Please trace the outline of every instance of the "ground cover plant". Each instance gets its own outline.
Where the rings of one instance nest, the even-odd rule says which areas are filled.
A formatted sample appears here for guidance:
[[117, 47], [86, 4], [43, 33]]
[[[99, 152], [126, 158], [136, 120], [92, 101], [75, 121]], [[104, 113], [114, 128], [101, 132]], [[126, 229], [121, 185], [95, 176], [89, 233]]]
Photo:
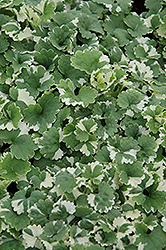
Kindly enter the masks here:
[[19, 250], [112, 250], [166, 250], [166, 161], [165, 157], [166, 139], [166, 79], [165, 70], [166, 48], [166, 0], [145, 0], [142, 13], [132, 0], [94, 0], [90, 1], [70, 0], [66, 1], [50, 0], [0, 0], [0, 7], [0, 159], [0, 250]]

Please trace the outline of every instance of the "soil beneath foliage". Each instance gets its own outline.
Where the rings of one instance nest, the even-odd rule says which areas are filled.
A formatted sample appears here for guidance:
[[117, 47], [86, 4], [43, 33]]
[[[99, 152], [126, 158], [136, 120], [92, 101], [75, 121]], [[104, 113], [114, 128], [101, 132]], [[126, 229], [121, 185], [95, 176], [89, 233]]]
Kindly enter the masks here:
[[134, 13], [134, 10], [137, 14], [141, 14], [143, 12], [147, 11], [147, 10], [144, 4], [145, 2], [145, 0], [136, 0], [133, 2], [133, 6], [132, 10]]

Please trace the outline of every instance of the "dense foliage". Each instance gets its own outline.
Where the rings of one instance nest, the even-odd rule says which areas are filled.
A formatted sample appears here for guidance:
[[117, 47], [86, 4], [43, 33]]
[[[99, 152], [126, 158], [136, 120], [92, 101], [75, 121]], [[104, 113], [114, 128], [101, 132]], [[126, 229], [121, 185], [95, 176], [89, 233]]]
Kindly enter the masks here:
[[145, 12], [138, 14], [134, 10], [132, 0], [94, 0], [90, 1], [72, 0], [65, 1], [49, 0], [0, 0], [0, 158], [0, 250], [19, 250], [112, 250], [159, 250], [166, 249], [166, 166], [165, 152], [166, 144], [166, 79], [165, 70], [166, 48], [166, 0], [145, 0]]

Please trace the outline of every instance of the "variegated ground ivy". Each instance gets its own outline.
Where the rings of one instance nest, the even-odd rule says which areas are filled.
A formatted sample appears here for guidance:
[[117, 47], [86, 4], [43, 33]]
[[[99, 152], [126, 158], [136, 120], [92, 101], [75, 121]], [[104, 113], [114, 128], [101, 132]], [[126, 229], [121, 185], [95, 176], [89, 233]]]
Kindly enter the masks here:
[[166, 81], [166, 0], [145, 0], [144, 12], [138, 14], [132, 0], [42, 0], [0, 0], [0, 164], [0, 250], [105, 250], [166, 250]]

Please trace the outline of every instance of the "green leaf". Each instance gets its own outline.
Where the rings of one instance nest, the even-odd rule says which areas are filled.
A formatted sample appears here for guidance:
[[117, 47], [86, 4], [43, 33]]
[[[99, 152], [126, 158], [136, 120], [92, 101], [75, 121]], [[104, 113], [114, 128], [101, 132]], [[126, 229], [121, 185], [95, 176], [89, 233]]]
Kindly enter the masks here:
[[[114, 37], [114, 33], [117, 28], [120, 29], [126, 30], [127, 29], [127, 25], [125, 24], [123, 20], [125, 16], [124, 15], [123, 13], [119, 13], [118, 15], [110, 15], [109, 18], [106, 18], [103, 23], [105, 31], [109, 34]], [[112, 45], [115, 45], [116, 44], [115, 41], [114, 41]], [[107, 45], [110, 47], [111, 45], [112, 44]]]
[[[48, 158], [53, 159], [55, 156], [57, 160], [58, 155], [56, 156], [57, 151], [60, 149], [60, 144], [59, 140], [60, 140], [59, 130], [57, 128], [53, 127], [44, 133], [42, 138], [40, 138], [39, 145], [41, 154], [46, 158]], [[61, 156], [63, 155], [59, 154], [59, 158], [63, 157]]]
[[100, 242], [102, 243], [100, 244], [107, 245], [111, 245], [117, 241], [117, 238], [115, 232], [110, 230], [110, 232], [103, 232], [99, 233], [99, 235], [101, 238]]
[[[41, 198], [40, 199], [40, 201], [37, 197], [36, 199], [38, 199], [38, 202], [35, 202], [35, 207], [32, 207], [30, 212], [30, 216], [32, 219], [32, 223], [43, 226], [47, 223], [49, 222], [49, 217], [53, 208], [53, 201], [47, 200], [49, 199], [44, 200], [43, 201], [44, 197], [40, 197], [42, 194], [40, 191], [41, 194], [37, 196]], [[34, 193], [35, 195], [35, 192], [39, 192], [39, 191], [34, 191]]]
[[[25, 121], [29, 123], [30, 126], [38, 124], [38, 122], [42, 123], [44, 119], [43, 118], [42, 116], [41, 118], [42, 111], [42, 107], [38, 104], [34, 105], [30, 104], [28, 108], [26, 108], [24, 112], [25, 116]], [[45, 121], [44, 122], [45, 124]]]
[[93, 2], [95, 2], [99, 4], [102, 4], [107, 6], [109, 3], [110, 5], [114, 3], [113, 0], [93, 0]]
[[102, 52], [95, 49], [90, 50], [86, 49], [83, 51], [77, 51], [73, 57], [71, 59], [72, 63], [71, 64], [73, 67], [82, 71], [84, 71], [88, 74], [90, 74], [94, 71], [92, 70], [97, 70], [97, 69], [102, 67], [108, 64], [108, 57], [103, 55], [103, 53]]
[[147, 51], [146, 53], [144, 47], [140, 45], [138, 45], [138, 46], [134, 48], [134, 54], [135, 54], [137, 58], [143, 59], [147, 57], [148, 55]]
[[[97, 124], [96, 123], [93, 119], [89, 119], [85, 117], [86, 118], [82, 119], [77, 123], [76, 128], [75, 135], [76, 133], [76, 139], [80, 140], [79, 139], [79, 137], [82, 141], [86, 141], [91, 139], [91, 135], [95, 132], [97, 128]], [[93, 139], [95, 140], [95, 136]]]
[[69, 78], [72, 82], [73, 80], [74, 85], [76, 86], [78, 85], [78, 81], [80, 78], [84, 78], [85, 76], [85, 72], [79, 71], [81, 70], [76, 69], [72, 66], [71, 65], [71, 56], [69, 55], [65, 55], [63, 53], [58, 61], [58, 68], [63, 75], [64, 75], [65, 79]]
[[114, 218], [120, 217], [121, 215], [121, 211], [118, 209], [112, 208], [109, 212], [108, 210], [107, 216], [108, 220], [112, 222], [113, 222]]
[[60, 27], [55, 27], [52, 32], [49, 33], [49, 39], [53, 46], [55, 46], [58, 50], [62, 50], [66, 49], [67, 46], [69, 46], [70, 40], [73, 33], [73, 31], [72, 30], [67, 27], [69, 26], [64, 25]]
[[36, 70], [35, 70], [31, 67], [29, 72], [28, 70], [24, 68], [23, 67], [22, 72], [19, 76], [19, 79], [17, 79], [16, 83], [18, 87], [19, 88], [23, 89], [26, 88], [30, 94], [31, 95], [36, 98], [39, 94], [39, 92], [43, 91], [44, 90], [49, 90], [49, 89], [54, 83], [53, 78], [54, 77], [48, 74], [43, 66], [38, 66]]
[[12, 122], [13, 126], [16, 128], [18, 128], [18, 124], [20, 120], [22, 117], [22, 115], [20, 113], [20, 109], [13, 103], [8, 105], [4, 115], [8, 121], [8, 122]]
[[3, 8], [8, 6], [14, 1], [12, 0], [2, 0], [0, 3], [0, 8]]
[[144, 99], [144, 95], [137, 91], [133, 89], [125, 91], [124, 91], [119, 94], [117, 102], [120, 107], [125, 108], [135, 105], [139, 104], [140, 102], [140, 101]]
[[41, 16], [41, 20], [44, 21], [48, 21], [46, 20], [51, 19], [54, 14], [55, 6], [54, 2], [50, 2], [46, 1], [44, 4], [43, 13]]
[[157, 209], [159, 209], [159, 210], [163, 208], [164, 204], [164, 203], [166, 200], [166, 192], [164, 191], [154, 191], [156, 192], [151, 192], [153, 193], [149, 195], [149, 198], [148, 196], [144, 205], [145, 209], [148, 211], [152, 210], [151, 209], [152, 206], [156, 212]]
[[[121, 181], [125, 183], [126, 185], [127, 183], [129, 178], [132, 177], [140, 177], [144, 174], [143, 173], [142, 163], [138, 161], [132, 164], [128, 164], [118, 165], [117, 168], [120, 173], [120, 175]], [[126, 179], [127, 177], [127, 181]]]
[[62, 128], [63, 126], [63, 122], [69, 117], [71, 109], [70, 111], [70, 107], [66, 107], [68, 106], [65, 107], [60, 109], [60, 111], [57, 115], [57, 117], [56, 121], [54, 125], [56, 127], [58, 127], [62, 125]]
[[59, 243], [53, 246], [53, 250], [68, 250], [69, 249], [67, 245], [66, 247], [66, 245], [62, 243], [62, 244]]
[[56, 114], [59, 112], [59, 108], [63, 105], [59, 102], [59, 98], [54, 96], [51, 92], [50, 94], [44, 94], [40, 99], [39, 97], [38, 102], [36, 105], [30, 104], [24, 111], [25, 117], [25, 121], [29, 123], [30, 126], [35, 125], [39, 125], [39, 132], [44, 132], [47, 128], [48, 124], [49, 124], [55, 121]]
[[132, 0], [117, 0], [117, 5], [121, 7], [119, 8], [121, 8], [123, 12], [127, 12], [128, 13], [132, 8]]
[[146, 160], [146, 161], [148, 160], [150, 156], [154, 156], [154, 157], [156, 156], [155, 149], [157, 146], [157, 144], [154, 137], [150, 137], [149, 135], [142, 135], [142, 136], [138, 138], [138, 144], [139, 144], [141, 149], [138, 153], [138, 158], [140, 158], [142, 160]]
[[104, 146], [99, 150], [97, 152], [95, 158], [96, 160], [103, 163], [107, 163], [110, 162], [109, 152], [106, 146]]
[[20, 132], [20, 131], [19, 129], [15, 130], [11, 130], [9, 131], [6, 129], [2, 130], [0, 130], [0, 138], [4, 143], [8, 143], [11, 144], [18, 136]]
[[117, 136], [115, 141], [111, 139], [108, 140], [112, 142], [110, 143], [115, 143], [115, 149], [113, 146], [109, 146], [108, 148], [110, 151], [110, 158], [114, 161], [120, 164], [127, 163], [133, 163], [136, 159], [137, 153], [140, 149], [140, 148], [137, 141], [131, 137], [121, 137], [121, 138]]
[[151, 214], [148, 216], [143, 220], [146, 225], [151, 226], [156, 226], [157, 225], [156, 220], [156, 219], [155, 215]]
[[5, 222], [9, 224], [9, 225], [19, 231], [20, 230], [24, 228], [28, 225], [29, 225], [30, 221], [29, 217], [25, 214], [21, 214], [19, 215], [15, 212], [13, 210], [11, 205], [10, 200], [8, 200], [3, 203], [2, 208], [0, 212], [0, 217], [2, 218], [4, 217]]
[[87, 39], [92, 38], [92, 34], [91, 31], [98, 32], [96, 33], [104, 34], [103, 30], [101, 26], [100, 22], [99, 22], [97, 17], [92, 15], [90, 16], [84, 13], [81, 13], [81, 15], [79, 15], [78, 20], [79, 20], [77, 25], [82, 36], [82, 37]]
[[70, 248], [73, 250], [79, 250], [77, 249], [81, 250], [85, 250], [87, 248], [82, 244], [76, 244]]
[[81, 206], [86, 207], [88, 206], [87, 195], [83, 194], [82, 194], [78, 196], [76, 200], [77, 207], [78, 206], [80, 206], [83, 207]]
[[165, 200], [166, 200], [166, 192], [164, 191], [153, 190], [153, 185], [149, 187], [145, 189], [147, 195], [145, 195], [141, 193], [136, 196], [133, 196], [132, 200], [135, 201], [136, 201], [137, 204], [142, 205], [147, 212], [150, 212], [153, 207], [153, 211], [156, 211], [158, 208], [159, 210], [163, 208]]
[[0, 180], [0, 199], [3, 199], [7, 194], [7, 187], [10, 185], [11, 181], [9, 180]]
[[166, 17], [163, 18], [163, 23], [161, 24], [157, 30], [158, 35], [161, 37], [165, 38], [166, 40]]
[[6, 35], [9, 35], [11, 37], [21, 29], [20, 24], [19, 23], [15, 21], [12, 21], [7, 23], [3, 25], [2, 26], [2, 31], [4, 31]]
[[38, 148], [37, 145], [35, 145], [32, 138], [28, 135], [24, 135], [26, 134], [22, 135], [21, 135], [14, 140], [13, 143], [11, 147], [11, 151], [14, 156], [18, 159], [28, 160], [28, 159], [33, 157], [35, 153], [34, 150], [36, 150]]
[[50, 214], [50, 219], [51, 221], [55, 220], [55, 221], [59, 220], [63, 220], [66, 224], [67, 222], [67, 218], [69, 214], [66, 209], [65, 205], [61, 205], [61, 203], [57, 208], [56, 206], [56, 211], [52, 210], [54, 211]]
[[79, 134], [76, 136], [77, 140], [81, 141], [79, 142], [84, 142], [88, 141], [89, 137], [88, 133], [85, 131], [81, 131], [77, 129], [76, 132], [77, 133]]
[[63, 192], [70, 192], [68, 193], [72, 192], [73, 188], [76, 186], [76, 182], [74, 176], [71, 174], [66, 170], [65, 171], [61, 171], [56, 177], [56, 185], [59, 186], [61, 187], [59, 188], [61, 188]]
[[65, 24], [66, 25], [72, 28], [75, 26], [73, 25], [74, 26], [70, 26], [72, 25], [72, 21], [74, 20], [77, 15], [77, 12], [72, 10], [73, 11], [63, 12], [56, 12], [52, 18], [53, 18], [53, 19], [56, 23], [60, 27]]
[[93, 169], [91, 164], [91, 166], [87, 165], [85, 168], [85, 170], [82, 174], [82, 176], [88, 179], [90, 178], [91, 179], [95, 178], [102, 174], [102, 169], [103, 169], [101, 165], [95, 165]]
[[133, 137], [135, 140], [138, 136], [139, 132], [139, 127], [137, 123], [131, 123], [133, 124], [128, 124], [130, 125], [126, 126], [125, 131], [126, 136], [131, 137]]
[[98, 245], [95, 245], [91, 246], [87, 246], [86, 250], [94, 250], [92, 249], [97, 250], [104, 250], [104, 247], [102, 247]]
[[103, 212], [108, 212], [111, 208], [114, 203], [114, 198], [115, 198], [114, 194], [114, 190], [110, 187], [110, 185], [104, 182], [103, 182], [99, 184], [99, 194], [95, 195], [95, 197], [94, 201], [95, 207], [98, 211], [102, 213]]
[[162, 2], [159, 0], [146, 0], [145, 3], [146, 8], [150, 10], [150, 15], [151, 13], [154, 14], [159, 13], [157, 12], [161, 9], [162, 5]]
[[143, 20], [141, 20], [139, 16], [135, 14], [129, 14], [128, 16], [124, 18], [125, 25], [126, 24], [129, 28], [127, 30], [131, 36], [136, 37], [141, 37], [142, 35], [146, 35], [149, 29], [148, 28], [144, 23]]
[[161, 250], [165, 247], [166, 241], [166, 233], [162, 231], [161, 227], [159, 226], [155, 227], [149, 234], [148, 232], [148, 228], [142, 223], [137, 223], [135, 224], [136, 230], [136, 234], [140, 234], [139, 235], [136, 240], [136, 244], [139, 244], [140, 241], [143, 245], [144, 243], [144, 250], [158, 249]]
[[[27, 212], [27, 209], [29, 209], [36, 203], [41, 199], [44, 199], [45, 197], [45, 195], [41, 192], [38, 190], [32, 191], [29, 195], [29, 190], [26, 192], [25, 190], [21, 190], [17, 192], [16, 192], [13, 198], [12, 199], [11, 204], [13, 208], [14, 211], [19, 215], [25, 212]], [[30, 197], [25, 197], [28, 196]]]
[[75, 87], [73, 83], [70, 79], [62, 80], [61, 78], [60, 83], [58, 86], [58, 89], [60, 93], [60, 98], [63, 100], [61, 101], [66, 103], [66, 105], [71, 104], [75, 106], [77, 104], [81, 104], [78, 101], [78, 99], [74, 92], [75, 88]]
[[14, 88], [10, 88], [9, 90], [10, 96], [14, 102], [15, 101], [18, 99], [18, 89], [13, 87]]
[[69, 124], [67, 124], [64, 129], [63, 132], [64, 137], [63, 138], [63, 142], [65, 142], [67, 147], [70, 147], [74, 149], [79, 143], [80, 142], [76, 139], [76, 135], [74, 134], [75, 128], [75, 126], [71, 123]]
[[25, 248], [24, 244], [23, 246], [20, 240], [12, 238], [13, 237], [9, 237], [9, 238], [4, 239], [5, 242], [2, 241], [1, 243], [3, 244], [0, 244], [1, 250], [11, 249], [24, 250]]
[[[97, 123], [95, 123], [93, 119], [89, 119], [85, 117], [85, 118], [80, 120], [76, 126], [76, 130], [75, 131], [74, 127], [68, 126], [65, 127], [68, 128], [72, 129], [73, 132], [69, 134], [70, 135], [66, 137], [65, 136], [64, 141], [68, 142], [70, 146], [71, 144], [68, 139], [72, 137], [72, 141], [73, 139], [75, 142], [75, 150], [79, 150], [84, 154], [87, 156], [88, 156], [91, 154], [89, 153], [94, 154], [97, 148], [98, 142], [97, 144], [97, 139], [94, 133], [97, 128]], [[75, 139], [74, 137], [75, 135]], [[67, 138], [67, 141], [66, 140]]]
[[[42, 182], [46, 179], [46, 173], [44, 172], [40, 172], [39, 168], [36, 165], [35, 167], [31, 166], [31, 172], [30, 170], [27, 174], [27, 180], [31, 183], [32, 183], [35, 188], [39, 188], [40, 190], [40, 186]], [[39, 164], [40, 166], [40, 162], [39, 160]]]
[[30, 5], [35, 6], [41, 2], [40, 0], [25, 0], [25, 3], [30, 4], [28, 5], [32, 6]]
[[115, 37], [118, 39], [119, 46], [122, 47], [128, 44], [132, 38], [128, 33], [126, 30], [120, 28], [116, 28], [114, 32]]
[[27, 67], [32, 64], [31, 63], [33, 59], [32, 60], [32, 55], [27, 52], [20, 52], [20, 53], [7, 50], [5, 54], [6, 59], [11, 62], [12, 62], [12, 67], [14, 70], [14, 72], [22, 72], [20, 71], [24, 68], [28, 68]]
[[78, 105], [82, 105], [83, 107], [87, 107], [90, 103], [94, 103], [95, 101], [96, 95], [97, 97], [97, 93], [95, 90], [88, 86], [83, 86], [79, 91], [78, 95], [75, 95], [74, 91], [75, 89], [75, 87], [73, 83], [70, 79], [65, 79], [67, 80], [61, 80], [59, 86], [58, 84], [58, 89], [60, 93], [60, 97], [62, 100], [66, 105], [71, 104], [74, 106], [78, 104]]
[[[147, 125], [149, 127], [150, 131], [151, 131], [155, 134], [158, 133], [160, 127], [162, 122], [162, 114], [163, 108], [161, 106], [157, 105], [154, 110], [150, 109], [150, 107], [147, 107], [143, 113], [144, 118], [146, 118], [148, 120]], [[164, 123], [164, 118], [163, 121]], [[151, 116], [151, 120], [150, 118]]]
[[34, 57], [35, 61], [39, 63], [39, 64], [44, 66], [47, 70], [50, 69], [52, 69], [54, 61], [54, 57], [56, 56], [55, 51], [54, 53], [53, 49], [45, 50], [47, 49], [43, 48], [39, 51], [35, 51]]
[[95, 101], [96, 96], [97, 98], [97, 92], [95, 90], [88, 86], [83, 86], [80, 90], [78, 95], [78, 99], [80, 99], [83, 103], [83, 107], [86, 108], [90, 103], [94, 103]]
[[13, 181], [17, 179], [17, 177], [26, 174], [30, 169], [30, 162], [21, 160], [22, 159], [17, 159], [14, 157], [9, 153], [7, 153], [4, 157], [0, 163], [0, 172], [2, 177], [6, 179], [13, 180]]
[[1, 34], [0, 38], [0, 42], [1, 46], [0, 49], [0, 53], [4, 53], [8, 48], [9, 44], [7, 40], [7, 38], [6, 40], [4, 34]]
[[91, 214], [93, 211], [91, 208], [85, 207], [79, 206], [81, 207], [76, 207], [76, 209], [75, 216], [83, 218]]
[[162, 135], [161, 133], [162, 142], [163, 143], [161, 143], [164, 148], [166, 148], [166, 135], [165, 137], [166, 133], [166, 125], [165, 123], [161, 129], [161, 131]]
[[60, 221], [55, 221], [47, 223], [44, 227], [44, 231], [40, 236], [40, 238], [50, 243], [55, 242], [59, 240], [61, 240], [65, 237], [67, 232], [67, 228], [62, 220], [58, 220]]

